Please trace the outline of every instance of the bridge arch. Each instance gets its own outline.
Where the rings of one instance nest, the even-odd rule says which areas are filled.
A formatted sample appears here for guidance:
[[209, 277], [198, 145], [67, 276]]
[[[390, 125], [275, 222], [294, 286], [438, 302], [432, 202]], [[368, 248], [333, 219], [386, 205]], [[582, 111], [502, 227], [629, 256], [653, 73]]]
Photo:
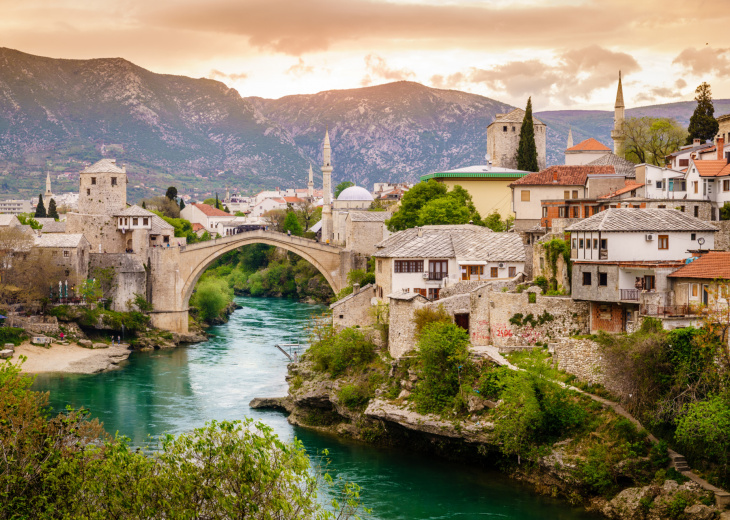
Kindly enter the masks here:
[[[183, 308], [188, 308], [190, 299], [198, 280], [211, 264], [221, 256], [231, 251], [248, 245], [259, 244], [271, 245], [292, 252], [305, 259], [323, 275], [335, 294], [341, 290], [340, 276], [335, 276], [332, 271], [333, 256], [337, 256], [337, 265], [339, 261], [339, 249], [332, 246], [321, 245], [333, 251], [321, 251], [315, 247], [320, 245], [316, 241], [270, 232], [264, 232], [266, 236], [256, 232], [247, 232], [225, 238], [226, 243], [218, 245], [214, 244], [223, 239], [187, 246], [185, 251], [181, 253], [181, 260], [186, 260], [189, 253], [197, 252], [195, 264], [185, 279], [181, 295]], [[314, 255], [320, 253], [328, 257], [326, 264]], [[198, 246], [210, 245], [208, 247], [193, 247]], [[229, 240], [233, 238], [239, 238], [236, 240]], [[313, 252], [312, 247], [316, 248]]]

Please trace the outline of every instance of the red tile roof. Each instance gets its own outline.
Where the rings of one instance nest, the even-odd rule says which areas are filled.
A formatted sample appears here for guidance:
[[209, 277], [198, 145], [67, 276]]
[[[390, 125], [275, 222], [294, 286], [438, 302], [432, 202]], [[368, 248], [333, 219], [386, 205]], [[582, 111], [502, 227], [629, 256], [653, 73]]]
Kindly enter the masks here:
[[193, 223], [192, 226], [192, 230], [195, 232], [205, 229], [203, 225], [199, 223]]
[[702, 255], [695, 260], [669, 275], [669, 277], [678, 278], [694, 278], [714, 280], [715, 279], [730, 279], [730, 252], [717, 252], [713, 251]]
[[698, 160], [693, 162], [698, 172], [701, 177], [717, 177], [730, 175], [730, 165], [724, 160], [705, 160], [707, 161]]
[[547, 168], [536, 173], [531, 173], [511, 183], [510, 186], [519, 185], [543, 185], [547, 186], [562, 185], [585, 185], [588, 174], [615, 174], [614, 166], [606, 165], [597, 166], [583, 165], [559, 165]]
[[301, 199], [297, 197], [283, 197], [284, 201], [287, 203], [291, 203], [291, 204], [303, 202], [303, 199]]
[[644, 183], [638, 183], [634, 181], [626, 180], [624, 187], [619, 189], [612, 193], [599, 197], [601, 199], [606, 199], [610, 198], [632, 191], [645, 185]]
[[197, 203], [192, 205], [202, 212], [207, 216], [222, 216], [231, 217], [230, 214], [209, 205], [200, 203]]
[[611, 149], [593, 138], [589, 138], [566, 150], [567, 152], [576, 151], [604, 151], [611, 152]]

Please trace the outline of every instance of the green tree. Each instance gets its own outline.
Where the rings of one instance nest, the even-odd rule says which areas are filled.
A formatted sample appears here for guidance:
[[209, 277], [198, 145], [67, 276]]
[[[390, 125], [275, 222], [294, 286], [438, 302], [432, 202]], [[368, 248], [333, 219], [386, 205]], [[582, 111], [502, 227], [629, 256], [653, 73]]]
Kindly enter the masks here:
[[183, 199], [181, 198], [180, 197], [179, 207], [181, 212], [185, 207], [185, 203]]
[[459, 203], [456, 198], [448, 197], [441, 198], [432, 200], [422, 207], [418, 215], [418, 226], [431, 225], [458, 224], [465, 224], [469, 222], [470, 216], [468, 209]]
[[142, 204], [141, 208], [142, 207], [144, 209], [146, 209], [146, 203], [143, 199]]
[[35, 212], [34, 217], [37, 218], [46, 218], [47, 216], [46, 210], [44, 205], [43, 198], [42, 194], [39, 194], [39, 199]]
[[719, 129], [719, 125], [717, 121], [714, 117], [714, 106], [712, 100], [711, 86], [704, 82], [697, 87], [695, 101], [697, 101], [697, 105], [693, 114], [690, 119], [688, 130], [689, 134], [686, 140], [686, 144], [691, 144], [695, 138], [700, 139], [702, 143], [714, 139]]
[[667, 155], [679, 149], [686, 140], [687, 131], [674, 120], [669, 118], [655, 118], [646, 116], [641, 118], [633, 117], [624, 121], [624, 133], [626, 137], [625, 146], [625, 158], [639, 164], [646, 163], [657, 165], [663, 165]]
[[531, 99], [531, 96], [528, 100], [520, 132], [520, 138], [517, 153], [517, 169], [525, 171], [534, 172], [538, 172], [538, 158], [537, 149], [535, 141], [534, 128]]
[[55, 199], [51, 199], [49, 205], [49, 207], [47, 213], [47, 217], [50, 218], [57, 220], [59, 219], [59, 216], [57, 210]]
[[177, 198], [178, 194], [177, 188], [173, 186], [171, 186], [167, 188], [165, 196], [166, 197], [170, 200], [174, 200]]
[[218, 196], [217, 192], [216, 191], [215, 200], [215, 208], [217, 209], [221, 209], [221, 207]]
[[675, 437], [690, 453], [702, 455], [715, 460], [726, 467], [730, 461], [730, 407], [726, 401], [718, 396], [712, 396], [709, 400], [692, 403], [684, 407], [683, 414], [677, 422]]
[[501, 232], [508, 231], [511, 227], [514, 221], [514, 217], [510, 216], [503, 220], [499, 212], [495, 210], [482, 220], [483, 224], [490, 229], [497, 232]]
[[296, 214], [294, 211], [288, 211], [285, 219], [283, 224], [282, 231], [285, 233], [290, 231], [292, 235], [301, 236], [303, 231]]
[[223, 279], [215, 278], [205, 278], [198, 283], [190, 303], [197, 310], [199, 315], [202, 320], [209, 323], [216, 319], [220, 318], [228, 305], [232, 300], [231, 290]]
[[29, 213], [17, 214], [16, 216], [22, 225], [29, 225], [33, 229], [42, 229], [42, 225]]
[[348, 181], [343, 181], [336, 186], [334, 193], [334, 198], [337, 199], [341, 192], [345, 190], [347, 188], [356, 185], [352, 182]]

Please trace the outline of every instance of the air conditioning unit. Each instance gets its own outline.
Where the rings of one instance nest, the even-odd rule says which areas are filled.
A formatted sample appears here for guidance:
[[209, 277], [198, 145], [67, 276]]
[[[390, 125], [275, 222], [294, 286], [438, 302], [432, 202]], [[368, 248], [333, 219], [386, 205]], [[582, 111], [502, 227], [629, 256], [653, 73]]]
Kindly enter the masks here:
[[649, 178], [646, 182], [646, 184], [652, 185], [651, 184], [654, 182], [650, 179]]
[[498, 265], [499, 268], [504, 268], [505, 266], [506, 265], [502, 262], [499, 262]]
[[429, 275], [427, 272], [424, 272], [422, 275], [423, 279], [428, 279]]
[[645, 236], [645, 240], [648, 241], [653, 241], [654, 239], [654, 234], [646, 234]]

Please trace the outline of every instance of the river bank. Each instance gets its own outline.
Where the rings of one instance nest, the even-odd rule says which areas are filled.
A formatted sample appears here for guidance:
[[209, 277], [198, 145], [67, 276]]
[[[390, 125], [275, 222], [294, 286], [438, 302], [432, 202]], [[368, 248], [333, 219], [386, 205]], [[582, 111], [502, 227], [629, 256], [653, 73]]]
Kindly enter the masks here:
[[47, 348], [32, 344], [26, 341], [15, 348], [14, 360], [23, 355], [26, 359], [21, 368], [22, 372], [30, 374], [55, 373], [93, 374], [117, 368], [123, 361], [127, 360], [132, 351], [127, 344], [108, 346], [102, 349], [85, 348], [74, 344], [61, 345], [55, 344]]

